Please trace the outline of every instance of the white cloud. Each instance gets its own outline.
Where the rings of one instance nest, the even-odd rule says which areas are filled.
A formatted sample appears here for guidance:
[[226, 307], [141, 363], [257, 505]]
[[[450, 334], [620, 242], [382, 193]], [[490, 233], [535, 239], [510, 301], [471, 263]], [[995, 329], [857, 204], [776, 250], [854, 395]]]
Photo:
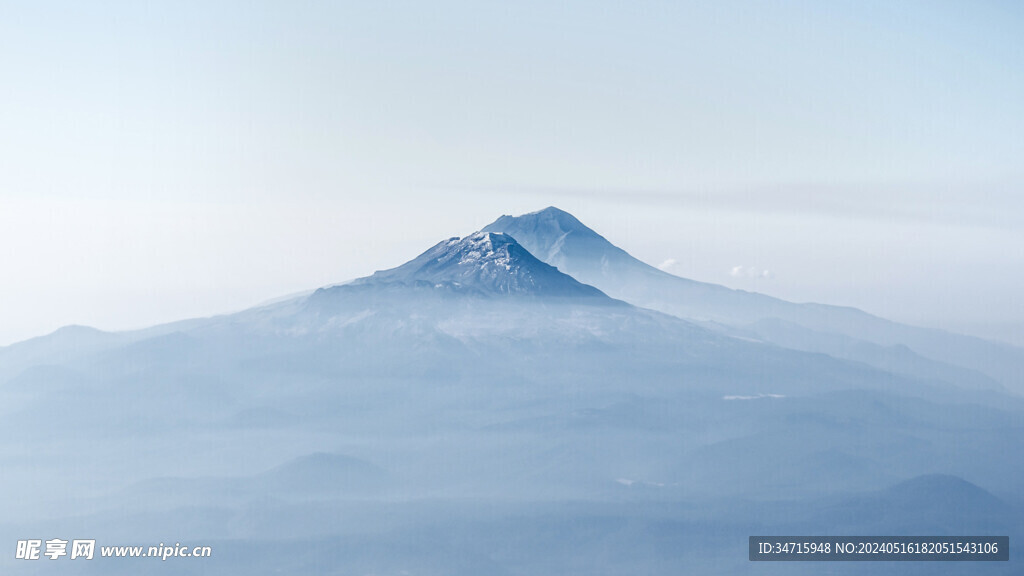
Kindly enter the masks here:
[[658, 268], [663, 271], [668, 271], [672, 268], [678, 265], [678, 261], [672, 258], [668, 258], [659, 265], [658, 264]]
[[730, 273], [731, 276], [739, 278], [753, 278], [770, 279], [774, 278], [774, 273], [769, 270], [751, 266], [738, 265], [731, 268]]

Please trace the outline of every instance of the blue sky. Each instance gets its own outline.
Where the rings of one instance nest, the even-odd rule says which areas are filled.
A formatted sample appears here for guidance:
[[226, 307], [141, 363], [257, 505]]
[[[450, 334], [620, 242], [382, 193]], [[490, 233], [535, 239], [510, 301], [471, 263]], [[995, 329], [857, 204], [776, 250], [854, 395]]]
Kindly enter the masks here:
[[640, 258], [685, 276], [799, 300], [853, 305], [893, 318], [930, 325], [983, 330], [1024, 323], [1024, 305], [1017, 294], [1024, 280], [1024, 10], [1011, 2], [585, 2], [19, 2], [0, 2], [0, 257], [5, 280], [0, 287], [0, 343], [27, 338], [73, 322], [116, 330], [237, 309], [275, 296], [366, 274], [405, 261], [441, 238], [473, 231], [499, 216], [558, 204]]

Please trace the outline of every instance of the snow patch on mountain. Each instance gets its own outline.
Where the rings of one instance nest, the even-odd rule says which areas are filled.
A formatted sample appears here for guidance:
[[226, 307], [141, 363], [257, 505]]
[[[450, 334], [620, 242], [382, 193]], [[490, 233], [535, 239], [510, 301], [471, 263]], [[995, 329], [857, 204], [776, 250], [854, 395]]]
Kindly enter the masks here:
[[380, 285], [403, 285], [491, 295], [524, 295], [607, 298], [603, 293], [594, 287], [583, 284], [536, 258], [510, 235], [492, 232], [477, 232], [463, 238], [451, 238], [439, 243], [411, 261], [396, 268], [377, 272], [371, 276], [351, 282], [353, 286]]

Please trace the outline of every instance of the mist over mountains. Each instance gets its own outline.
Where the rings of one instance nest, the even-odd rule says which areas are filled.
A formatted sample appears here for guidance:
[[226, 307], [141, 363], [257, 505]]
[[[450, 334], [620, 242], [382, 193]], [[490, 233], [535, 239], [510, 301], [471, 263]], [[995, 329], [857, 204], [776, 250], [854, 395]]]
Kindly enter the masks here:
[[[522, 217], [503, 216], [479, 232], [442, 241], [400, 267], [243, 312], [116, 334], [76, 327], [0, 349], [5, 486], [0, 533], [9, 540], [82, 534], [118, 544], [186, 541], [216, 546], [215, 559], [191, 564], [98, 559], [90, 564], [0, 561], [4, 568], [50, 573], [325, 573], [433, 574], [818, 573], [808, 566], [750, 566], [746, 538], [752, 534], [896, 533], [1023, 535], [1024, 407], [1021, 397], [1024, 351], [977, 339], [897, 324], [848, 308], [800, 304], [680, 278], [641, 263], [562, 210], [548, 208]], [[992, 573], [1015, 574], [1022, 556], [1013, 549], [1010, 561]], [[927, 573], [969, 573], [965, 568], [932, 562]], [[912, 567], [881, 566], [876, 573], [923, 573]], [[835, 573], [858, 573], [854, 567], [836, 567]]]

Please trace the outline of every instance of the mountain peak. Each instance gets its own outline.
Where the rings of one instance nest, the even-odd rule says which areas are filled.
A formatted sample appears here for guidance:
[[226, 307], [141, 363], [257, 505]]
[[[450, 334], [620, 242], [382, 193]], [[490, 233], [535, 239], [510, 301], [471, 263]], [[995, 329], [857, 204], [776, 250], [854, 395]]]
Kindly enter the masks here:
[[570, 213], [553, 206], [550, 206], [544, 209], [531, 213], [525, 215], [520, 218], [527, 218], [532, 217], [541, 222], [550, 222], [556, 224], [565, 232], [584, 232], [593, 234], [597, 234]]
[[[503, 215], [493, 223], [483, 229], [484, 232], [507, 232], [522, 242], [527, 242], [518, 237], [532, 239], [538, 237], [548, 239], [556, 239], [568, 234], [592, 238], [603, 238], [571, 214], [556, 207], [550, 206], [544, 209], [519, 216]], [[527, 245], [528, 250], [535, 251]], [[519, 231], [518, 236], [513, 230]]]
[[440, 242], [413, 260], [396, 268], [377, 272], [371, 276], [354, 281], [352, 285], [390, 285], [429, 286], [463, 292], [482, 294], [500, 294], [605, 297], [598, 289], [581, 283], [536, 258], [510, 235], [491, 231], [480, 231], [460, 239], [456, 237]]
[[634, 268], [644, 268], [646, 273], [662, 274], [661, 272], [638, 261], [581, 222], [571, 214], [553, 206], [520, 216], [502, 216], [484, 228], [484, 232], [499, 232], [509, 234], [527, 249], [543, 261], [554, 266], [587, 283], [602, 281], [610, 272], [609, 266], [624, 266]]

